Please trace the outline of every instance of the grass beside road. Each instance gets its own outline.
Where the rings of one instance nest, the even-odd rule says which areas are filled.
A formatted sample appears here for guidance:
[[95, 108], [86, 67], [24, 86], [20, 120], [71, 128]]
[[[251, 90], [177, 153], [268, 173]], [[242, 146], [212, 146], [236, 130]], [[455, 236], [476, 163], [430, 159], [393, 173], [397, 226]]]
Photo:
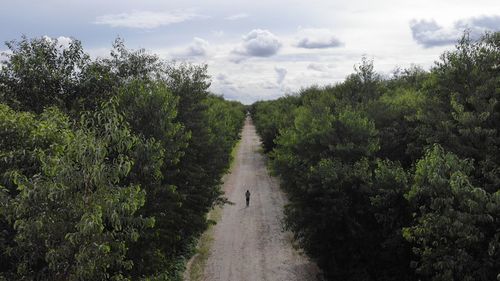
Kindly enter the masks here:
[[240, 139], [234, 146], [231, 152], [231, 161], [228, 172], [230, 172], [232, 169], [234, 165], [238, 149], [239, 149], [241, 142], [241, 137]]
[[[213, 243], [214, 225], [216, 224], [211, 224], [208, 228], [202, 235], [199, 240], [196, 251], [196, 253], [192, 259], [190, 266], [188, 266], [188, 275], [190, 281], [197, 281], [202, 280], [203, 274], [208, 258], [210, 254], [210, 250]], [[222, 207], [216, 206], [213, 210], [208, 213], [207, 218], [212, 221], [217, 222], [220, 218], [222, 214]]]

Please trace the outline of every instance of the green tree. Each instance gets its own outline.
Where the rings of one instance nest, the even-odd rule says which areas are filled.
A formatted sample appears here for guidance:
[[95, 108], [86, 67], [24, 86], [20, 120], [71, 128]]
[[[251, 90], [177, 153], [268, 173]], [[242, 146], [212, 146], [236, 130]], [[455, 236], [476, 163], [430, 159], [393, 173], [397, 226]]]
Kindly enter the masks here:
[[30, 178], [40, 173], [42, 164], [39, 157], [40, 152], [46, 155], [56, 155], [60, 154], [71, 133], [67, 117], [54, 108], [48, 109], [40, 116], [25, 112], [16, 112], [5, 104], [0, 104], [0, 173], [1, 179], [0, 186], [2, 199], [0, 201], [0, 272], [11, 279], [15, 279], [12, 275], [15, 271], [19, 259], [12, 253], [16, 248], [14, 222], [14, 208], [13, 201], [20, 192], [15, 181], [17, 175], [21, 174]]
[[408, 172], [403, 169], [399, 162], [393, 162], [389, 160], [377, 160], [374, 168], [372, 184], [370, 195], [370, 200], [374, 216], [378, 224], [373, 232], [372, 240], [376, 245], [376, 255], [374, 266], [377, 270], [377, 280], [418, 280], [410, 267], [411, 262], [414, 258], [410, 244], [402, 237], [402, 228], [408, 226], [412, 221], [410, 204], [403, 195], [410, 190], [410, 176]]
[[101, 69], [91, 62], [90, 57], [84, 52], [80, 41], [72, 39], [68, 46], [64, 46], [55, 39], [46, 37], [30, 39], [24, 37], [19, 41], [13, 41], [5, 43], [11, 52], [0, 71], [0, 101], [7, 104], [16, 109], [41, 113], [45, 107], [56, 106], [66, 112], [80, 111], [84, 109], [96, 109], [100, 103], [106, 100], [109, 87], [104, 86], [106, 79]]
[[[202, 232], [207, 226], [205, 215], [212, 205], [221, 195], [219, 186], [220, 178], [216, 175], [210, 173], [211, 169], [209, 159], [217, 157], [211, 149], [209, 130], [210, 125], [206, 116], [207, 106], [206, 101], [210, 84], [206, 66], [198, 66], [186, 64], [168, 66], [166, 70], [167, 78], [166, 83], [171, 92], [179, 98], [177, 121], [183, 125], [189, 135], [188, 148], [180, 161], [178, 165], [179, 172], [174, 176], [173, 183], [177, 186], [182, 198], [183, 208], [178, 221], [179, 230], [176, 236], [180, 245], [185, 245], [184, 248], [191, 242], [193, 236]], [[181, 246], [179, 251], [185, 251]]]
[[280, 106], [281, 100], [254, 103], [251, 109], [257, 129], [270, 156], [273, 170], [281, 177], [281, 182], [291, 201], [286, 208], [286, 226], [293, 231], [298, 242], [318, 263], [328, 280], [493, 280], [499, 277], [499, 194], [498, 131], [499, 45], [499, 32], [486, 34], [478, 40], [472, 40], [466, 33], [453, 51], [445, 52], [430, 72], [414, 67], [396, 71], [391, 78], [384, 78], [373, 71], [373, 62], [365, 59], [344, 82], [329, 86], [308, 88], [299, 92], [293, 106], [287, 110]]
[[[292, 124], [294, 111], [299, 105], [299, 98], [295, 96], [286, 96], [273, 101], [257, 102], [252, 105], [252, 115], [257, 131], [261, 138], [265, 152], [269, 152], [276, 146], [275, 141], [279, 134], [281, 129], [287, 128]], [[312, 88], [307, 91], [314, 91]]]
[[497, 63], [500, 58], [500, 33], [485, 34], [480, 40], [472, 40], [466, 32], [454, 50], [443, 54], [440, 60], [432, 70], [432, 75], [426, 83], [424, 88], [428, 99], [426, 111], [419, 117], [422, 121], [421, 136], [430, 144], [437, 142], [447, 149], [464, 158], [471, 158], [475, 160], [478, 167], [474, 172], [474, 180], [488, 191], [493, 192], [497, 191], [500, 181], [498, 174], [500, 165], [498, 152], [500, 146], [498, 142], [500, 138], [498, 130], [500, 117], [499, 93], [500, 81], [500, 70]]
[[50, 38], [23, 39], [7, 43], [11, 51], [0, 71], [0, 227], [0, 276], [10, 280], [26, 279], [55, 280], [120, 280], [124, 279], [165, 280], [181, 280], [185, 257], [189, 257], [194, 240], [207, 226], [206, 213], [214, 204], [224, 202], [220, 189], [221, 178], [229, 166], [231, 149], [237, 141], [244, 117], [245, 107], [237, 102], [230, 102], [208, 94], [209, 80], [205, 66], [170, 64], [143, 50], [129, 50], [119, 37], [115, 42], [109, 58], [91, 59], [83, 50], [80, 42], [74, 39], [67, 47]]
[[[138, 185], [123, 184], [133, 164], [127, 155], [138, 141], [123, 124], [121, 118], [110, 105], [94, 115], [82, 117], [79, 129], [62, 131], [65, 143], [51, 145], [52, 153], [35, 148], [36, 158], [40, 164], [40, 171], [31, 177], [21, 174], [22, 170], [14, 172], [14, 182], [18, 194], [2, 207], [2, 214], [8, 214], [6, 221], [12, 224], [15, 231], [12, 248], [2, 249], [10, 254], [15, 263], [14, 270], [3, 275], [7, 278], [22, 279], [70, 280], [129, 280], [123, 272], [132, 267], [133, 263], [126, 258], [128, 245], [138, 239], [143, 228], [152, 227], [154, 220], [139, 216], [136, 211], [144, 204], [145, 193]], [[38, 124], [35, 119], [35, 128], [41, 128], [41, 132], [36, 130], [26, 133], [27, 138], [37, 137], [37, 133], [49, 133], [69, 126], [57, 127], [58, 123]], [[15, 124], [9, 123], [15, 127], [4, 126], [5, 131], [16, 129]], [[53, 108], [51, 113], [58, 113]], [[65, 124], [64, 119], [58, 122]]]
[[375, 249], [371, 235], [375, 220], [371, 212], [369, 197], [371, 178], [369, 159], [379, 147], [374, 124], [360, 113], [347, 108], [340, 111], [333, 111], [331, 107], [321, 102], [314, 102], [309, 106], [297, 108], [294, 126], [284, 131], [276, 140], [277, 146], [273, 152], [273, 167], [283, 179], [284, 188], [290, 193], [290, 203], [286, 208], [286, 226], [293, 231], [300, 245], [317, 261], [328, 279], [357, 280], [372, 280], [376, 269], [369, 265], [376, 260], [371, 259]]
[[415, 263], [418, 274], [431, 280], [494, 280], [497, 276], [500, 263], [498, 250], [499, 234], [498, 205], [484, 189], [473, 186], [469, 176], [473, 171], [472, 161], [462, 160], [452, 153], [446, 153], [438, 144], [428, 150], [424, 158], [417, 163], [413, 185], [406, 195], [415, 213], [415, 221], [413, 226], [403, 228], [403, 236], [414, 245], [414, 252], [420, 259]]
[[141, 138], [132, 155], [134, 162], [129, 178], [131, 183], [140, 184], [146, 192], [146, 204], [138, 211], [142, 216], [155, 218], [155, 227], [145, 231], [137, 242], [132, 244], [129, 253], [130, 259], [134, 261], [135, 266], [131, 273], [135, 276], [151, 276], [173, 271], [169, 267], [175, 257], [171, 252], [176, 246], [176, 215], [180, 212], [181, 200], [175, 186], [171, 183], [173, 175], [177, 172], [177, 166], [187, 146], [187, 138], [182, 125], [176, 122], [178, 97], [174, 96], [162, 82], [134, 79], [118, 89], [118, 109], [123, 115], [133, 132]]

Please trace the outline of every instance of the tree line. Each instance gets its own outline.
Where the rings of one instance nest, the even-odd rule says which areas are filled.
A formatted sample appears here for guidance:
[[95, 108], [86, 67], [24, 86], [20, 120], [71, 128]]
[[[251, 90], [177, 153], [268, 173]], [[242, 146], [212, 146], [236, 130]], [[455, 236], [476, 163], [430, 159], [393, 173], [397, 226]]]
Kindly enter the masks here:
[[253, 119], [274, 173], [280, 176], [283, 189], [287, 192], [290, 200], [285, 210], [285, 227], [292, 231], [300, 246], [317, 262], [327, 280], [373, 281], [378, 280], [488, 281], [500, 279], [500, 33], [485, 33], [480, 39], [473, 39], [466, 32], [453, 50], [445, 52], [429, 71], [416, 67], [396, 70], [390, 77], [375, 73], [372, 61], [364, 59], [342, 83], [324, 87], [311, 87], [277, 100], [255, 102], [251, 108]]
[[220, 187], [222, 176], [230, 165], [232, 148], [238, 140], [245, 116], [245, 108], [241, 103], [228, 101], [209, 92], [210, 81], [206, 65], [168, 62], [143, 50], [128, 50], [120, 38], [114, 42], [110, 55], [104, 58], [91, 58], [84, 50], [80, 41], [72, 40], [69, 46], [62, 46], [55, 38], [24, 38], [6, 43], [10, 51], [0, 65], [0, 280], [181, 280], [185, 259], [190, 255], [197, 237], [207, 226], [206, 214], [214, 205], [225, 203]]

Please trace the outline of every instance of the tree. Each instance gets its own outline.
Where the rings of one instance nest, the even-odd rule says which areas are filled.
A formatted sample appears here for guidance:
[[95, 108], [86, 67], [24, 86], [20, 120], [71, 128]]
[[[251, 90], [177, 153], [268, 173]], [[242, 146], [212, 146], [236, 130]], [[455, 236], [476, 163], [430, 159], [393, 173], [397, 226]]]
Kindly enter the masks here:
[[[67, 112], [75, 109], [80, 110], [84, 106], [80, 102], [89, 92], [83, 91], [82, 86], [89, 72], [90, 57], [84, 52], [80, 41], [72, 39], [68, 46], [64, 46], [55, 39], [45, 37], [30, 39], [24, 37], [19, 41], [13, 41], [6, 43], [11, 52], [0, 71], [0, 83], [2, 90], [1, 101], [16, 109], [41, 113], [45, 107], [56, 106]], [[98, 104], [104, 100], [94, 99], [94, 105]], [[101, 98], [95, 94], [94, 98]]]
[[[252, 105], [253, 109], [252, 117], [255, 123], [256, 129], [262, 140], [265, 152], [270, 152], [276, 145], [274, 141], [280, 133], [280, 130], [287, 128], [292, 124], [294, 111], [299, 106], [299, 98], [295, 96], [286, 96], [270, 102], [257, 102]], [[314, 91], [313, 88], [307, 91]]]
[[316, 260], [327, 278], [347, 280], [374, 280], [375, 268], [371, 265], [375, 260], [372, 255], [376, 246], [372, 243], [371, 232], [374, 227], [374, 219], [371, 211], [369, 198], [371, 175], [369, 158], [379, 149], [374, 124], [360, 113], [348, 108], [333, 110], [333, 108], [318, 101], [297, 109], [293, 127], [284, 130], [276, 141], [277, 145], [272, 154], [273, 159], [272, 164], [276, 172], [282, 177], [284, 186], [290, 197], [290, 203], [286, 208], [286, 216], [285, 223], [288, 229], [293, 230], [295, 237], [310, 256]]
[[[166, 84], [172, 93], [179, 98], [177, 121], [183, 125], [189, 135], [188, 148], [178, 164], [179, 173], [173, 179], [173, 184], [177, 186], [182, 199], [183, 208], [178, 222], [179, 230], [177, 235], [179, 245], [188, 245], [193, 236], [199, 234], [206, 228], [207, 224], [204, 214], [211, 208], [213, 203], [222, 195], [219, 186], [220, 178], [216, 175], [210, 173], [211, 169], [207, 160], [217, 156], [211, 150], [208, 119], [206, 119], [208, 88], [209, 84], [206, 66], [199, 66], [182, 64], [169, 66], [165, 71], [167, 75]], [[185, 251], [181, 246], [180, 251]]]
[[[123, 272], [134, 265], [126, 258], [127, 246], [138, 238], [143, 228], [153, 227], [154, 219], [137, 216], [137, 210], [144, 204], [145, 192], [137, 185], [123, 183], [133, 164], [127, 155], [137, 141], [123, 125], [121, 118], [112, 107], [107, 107], [94, 115], [85, 116], [81, 120], [81, 127], [74, 131], [64, 130], [65, 141], [57, 146], [52, 145], [49, 153], [35, 149], [36, 157], [40, 164], [40, 170], [36, 175], [29, 177], [18, 171], [14, 171], [14, 182], [19, 193], [8, 201], [2, 208], [14, 230], [12, 248], [4, 250], [10, 254], [15, 263], [12, 271], [3, 276], [9, 278], [24, 279], [75, 280], [129, 280]], [[57, 123], [39, 124], [35, 128], [46, 129], [57, 128]], [[27, 138], [37, 137], [37, 130], [25, 133]], [[4, 126], [4, 129], [8, 131], [16, 128]], [[51, 110], [58, 116], [62, 115], [55, 109]], [[65, 126], [64, 119], [59, 122]]]
[[121, 39], [116, 40], [109, 58], [92, 59], [84, 53], [79, 41], [73, 39], [69, 46], [63, 46], [54, 39], [47, 38], [29, 39], [23, 37], [22, 41], [7, 43], [12, 52], [0, 70], [0, 224], [0, 279], [75, 280], [181, 280], [186, 256], [190, 255], [196, 238], [207, 226], [206, 212], [215, 204], [224, 202], [219, 185], [231, 159], [231, 150], [238, 139], [244, 116], [244, 106], [237, 102], [230, 102], [208, 94], [209, 79], [204, 66], [170, 64], [143, 50], [128, 50]]
[[500, 145], [498, 141], [500, 137], [497, 129], [500, 124], [500, 109], [498, 93], [500, 69], [496, 63], [500, 57], [500, 33], [485, 34], [481, 39], [473, 41], [466, 32], [454, 51], [444, 53], [441, 59], [433, 69], [431, 78], [425, 88], [425, 92], [429, 97], [429, 106], [421, 117], [422, 123], [422, 136], [430, 144], [437, 142], [447, 149], [464, 158], [471, 158], [475, 160], [479, 168], [474, 170], [473, 180], [490, 192], [497, 192], [500, 181], [498, 177], [500, 155], [498, 153]]
[[0, 174], [1, 178], [0, 187], [1, 198], [0, 203], [0, 253], [0, 270], [5, 278], [13, 279], [19, 259], [13, 252], [17, 246], [15, 241], [16, 231], [14, 227], [15, 219], [14, 199], [21, 193], [17, 188], [16, 179], [20, 174], [30, 178], [40, 173], [42, 164], [39, 157], [40, 153], [47, 155], [56, 155], [60, 153], [71, 134], [70, 128], [67, 117], [54, 108], [49, 109], [39, 117], [27, 112], [17, 112], [4, 104], [0, 104]]
[[285, 224], [308, 254], [317, 261], [327, 280], [493, 280], [499, 277], [499, 180], [498, 109], [499, 67], [499, 32], [487, 33], [479, 40], [472, 40], [466, 33], [454, 50], [445, 53], [429, 72], [415, 67], [396, 72], [390, 79], [374, 73], [373, 63], [365, 59], [344, 82], [329, 86], [307, 88], [294, 97], [294, 105], [285, 110], [280, 99], [252, 104], [252, 115], [270, 158], [272, 169], [280, 176], [282, 186], [291, 200], [285, 211]]
[[377, 246], [377, 254], [374, 264], [374, 268], [377, 268], [377, 280], [418, 280], [410, 266], [413, 256], [411, 246], [402, 236], [402, 228], [408, 226], [412, 222], [411, 209], [409, 203], [403, 195], [409, 191], [410, 185], [410, 177], [409, 172], [405, 171], [399, 163], [388, 160], [382, 160], [378, 159], [374, 168], [370, 199], [371, 204], [374, 216], [378, 224], [372, 234], [374, 236], [372, 240]]
[[452, 153], [446, 153], [438, 144], [428, 150], [424, 158], [417, 163], [414, 179], [414, 183], [406, 195], [415, 213], [415, 222], [412, 226], [403, 228], [403, 234], [406, 239], [413, 244], [415, 254], [420, 257], [416, 264], [416, 272], [420, 275], [431, 280], [494, 280], [497, 276], [500, 263], [498, 248], [498, 232], [499, 222], [497, 214], [498, 205], [484, 189], [473, 186], [469, 176], [473, 170], [472, 161], [462, 160]]

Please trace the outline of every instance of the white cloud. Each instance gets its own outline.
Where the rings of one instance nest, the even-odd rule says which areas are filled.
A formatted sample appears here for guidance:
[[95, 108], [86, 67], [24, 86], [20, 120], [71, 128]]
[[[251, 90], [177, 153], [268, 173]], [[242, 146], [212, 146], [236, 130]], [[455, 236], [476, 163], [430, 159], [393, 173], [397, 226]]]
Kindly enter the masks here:
[[64, 48], [70, 47], [69, 46], [73, 40], [72, 38], [63, 36], [59, 36], [57, 39], [58, 44]]
[[249, 15], [245, 13], [238, 13], [240, 14], [235, 14], [227, 17], [224, 19], [229, 20], [237, 20], [249, 17]]
[[233, 63], [238, 64], [246, 59], [246, 57], [239, 55], [238, 55], [233, 51], [234, 54], [230, 56], [228, 60]]
[[278, 84], [282, 84], [287, 74], [287, 70], [284, 68], [275, 67], [274, 69], [277, 75], [277, 77], [276, 81]]
[[[329, 0], [307, 1], [295, 1], [277, 0], [261, 2], [255, 1], [167, 1], [163, 0], [131, 1], [73, 0], [70, 5], [25, 5], [25, 1], [5, 1], [4, 8], [11, 16], [9, 28], [0, 33], [1, 41], [9, 41], [24, 33], [37, 34], [36, 22], [43, 22], [46, 34], [60, 35], [61, 26], [71, 25], [71, 35], [81, 40], [92, 57], [108, 57], [110, 44], [114, 36], [119, 35], [125, 39], [129, 48], [145, 48], [167, 59], [190, 61], [196, 63], [207, 63], [214, 81], [212, 90], [217, 93], [228, 93], [233, 97], [252, 103], [255, 99], [276, 97], [284, 93], [284, 86], [276, 84], [277, 76], [274, 66], [286, 69], [287, 73], [282, 83], [294, 91], [309, 85], [324, 85], [341, 81], [353, 71], [353, 65], [359, 62], [363, 53], [375, 58], [376, 71], [389, 72], [396, 66], [404, 67], [413, 63], [429, 68], [444, 50], [449, 50], [461, 34], [453, 35], [454, 25], [462, 18], [460, 25], [471, 24], [476, 28], [493, 30], [498, 27], [500, 0], [424, 0], [408, 3], [394, 0], [364, 1], [333, 1]], [[256, 52], [240, 37], [255, 28], [266, 29], [274, 33], [281, 44], [281, 48], [269, 48], [270, 52]], [[411, 19], [434, 21], [438, 31], [432, 31], [421, 25], [420, 30], [413, 38], [409, 23]], [[194, 42], [193, 37], [202, 38], [210, 43], [207, 49], [203, 42]], [[208, 49], [208, 56], [187, 56], [190, 48], [193, 54], [202, 54]], [[445, 45], [424, 49], [423, 44], [431, 45], [436, 42]], [[344, 43], [346, 47], [335, 47], [334, 38]], [[26, 17], [36, 17], [38, 21], [22, 22]], [[220, 72], [227, 77], [223, 80], [215, 79]], [[238, 64], [229, 62], [246, 60]], [[208, 21], [205, 15], [213, 17]], [[416, 37], [421, 41], [417, 45]], [[273, 54], [266, 57], [262, 54]]]
[[486, 16], [482, 15], [484, 16], [475, 17], [461, 22], [461, 25], [467, 25], [471, 26], [475, 28], [487, 30], [498, 31], [500, 30], [500, 15], [490, 16]]
[[56, 38], [54, 38], [50, 37], [46, 35], [42, 38], [51, 43], [55, 41], [57, 42], [57, 46], [63, 49], [68, 48], [71, 43], [73, 40], [72, 38], [64, 36], [60, 36]]
[[219, 84], [226, 85], [231, 85], [233, 84], [229, 79], [227, 75], [223, 73], [220, 73], [215, 76], [216, 80]]
[[342, 46], [344, 44], [335, 36], [334, 32], [328, 29], [320, 28], [300, 28], [298, 34], [298, 38], [296, 44], [297, 47], [309, 49], [314, 49], [333, 48]]
[[226, 33], [222, 30], [214, 30], [210, 33], [216, 37], [220, 37], [219, 38], [224, 36], [225, 34]]
[[202, 57], [207, 56], [209, 52], [209, 48], [210, 44], [205, 40], [197, 37], [195, 37], [192, 44], [188, 46], [187, 55], [190, 56], [197, 56]]
[[433, 20], [413, 20], [410, 22], [410, 26], [412, 33], [413, 38], [417, 43], [422, 45], [427, 48], [437, 46], [447, 45], [455, 43], [459, 37], [461, 32], [464, 32], [453, 28], [449, 29], [444, 28], [440, 26]]
[[142, 11], [134, 11], [129, 13], [111, 14], [97, 17], [95, 24], [106, 25], [113, 27], [122, 27], [144, 29], [152, 29], [167, 25], [184, 22], [198, 18], [202, 18], [202, 16], [187, 10], [176, 10], [178, 11], [166, 12]]
[[241, 46], [232, 51], [234, 53], [241, 56], [254, 57], [268, 57], [274, 55], [278, 52], [282, 45], [279, 39], [274, 34], [267, 30], [255, 29], [243, 37], [243, 41]]
[[307, 69], [313, 70], [315, 71], [322, 72], [326, 71], [326, 68], [322, 65], [318, 63], [310, 63], [307, 67]]
[[435, 20], [414, 20], [410, 21], [410, 27], [413, 38], [417, 43], [427, 48], [438, 46], [449, 45], [456, 43], [465, 30], [469, 30], [472, 37], [476, 39], [483, 33], [486, 31], [496, 31], [500, 30], [500, 16], [480, 16], [478, 17], [464, 19], [454, 22], [452, 26], [446, 27], [437, 24]]

